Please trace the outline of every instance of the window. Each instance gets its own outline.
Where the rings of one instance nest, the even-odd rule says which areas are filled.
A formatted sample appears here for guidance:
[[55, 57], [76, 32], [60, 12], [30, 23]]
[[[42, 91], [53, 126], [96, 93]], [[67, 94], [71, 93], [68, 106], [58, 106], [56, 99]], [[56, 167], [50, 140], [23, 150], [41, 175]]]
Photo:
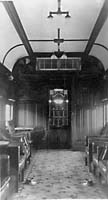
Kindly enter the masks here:
[[7, 126], [8, 125], [8, 121], [13, 120], [13, 104], [6, 104], [5, 115], [5, 125]]

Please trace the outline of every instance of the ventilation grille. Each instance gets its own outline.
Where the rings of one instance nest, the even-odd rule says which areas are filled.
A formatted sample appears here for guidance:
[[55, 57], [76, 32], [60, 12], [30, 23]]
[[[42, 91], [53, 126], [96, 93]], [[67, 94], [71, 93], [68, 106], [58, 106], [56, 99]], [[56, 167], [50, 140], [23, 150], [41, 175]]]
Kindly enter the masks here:
[[43, 58], [39, 58], [37, 59], [36, 70], [81, 70], [81, 58], [75, 58], [59, 59]]

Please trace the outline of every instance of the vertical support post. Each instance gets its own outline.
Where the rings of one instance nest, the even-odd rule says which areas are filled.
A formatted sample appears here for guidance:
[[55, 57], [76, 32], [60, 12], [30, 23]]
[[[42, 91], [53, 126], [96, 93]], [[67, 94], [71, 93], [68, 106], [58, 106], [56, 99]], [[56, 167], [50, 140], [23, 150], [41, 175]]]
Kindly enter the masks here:
[[89, 148], [89, 159], [88, 157], [89, 170], [91, 173], [91, 163], [93, 159], [92, 150], [92, 142], [90, 142], [88, 146]]
[[10, 174], [13, 178], [14, 183], [13, 181], [13, 183], [15, 186], [15, 192], [18, 192], [18, 188], [19, 178], [19, 155], [20, 151], [19, 153], [20, 149], [20, 146], [17, 146], [13, 144], [11, 146], [10, 144], [8, 148], [9, 148], [10, 163]]
[[58, 0], [58, 12], [61, 12], [61, 0]]

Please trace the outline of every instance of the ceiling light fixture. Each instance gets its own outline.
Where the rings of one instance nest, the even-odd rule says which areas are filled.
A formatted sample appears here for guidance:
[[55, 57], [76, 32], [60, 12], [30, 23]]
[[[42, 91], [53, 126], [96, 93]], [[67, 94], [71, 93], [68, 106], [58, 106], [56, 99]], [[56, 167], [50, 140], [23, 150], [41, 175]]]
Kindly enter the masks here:
[[70, 17], [69, 13], [68, 11], [65, 17], [66, 18], [70, 18], [71, 16]]
[[58, 38], [55, 38], [54, 40], [54, 44], [55, 42], [58, 46], [58, 51], [56, 52], [55, 53], [57, 57], [61, 57], [64, 52], [61, 52], [60, 49], [60, 44], [64, 42], [64, 39], [60, 38], [60, 28], [58, 28]]
[[70, 18], [72, 16], [69, 15], [69, 11], [61, 11], [61, 0], [58, 0], [58, 10], [56, 11], [50, 11], [48, 17], [49, 18], [53, 18], [53, 15], [56, 14], [58, 15], [65, 14], [65, 18]]
[[58, 46], [58, 51], [54, 52], [51, 57], [53, 59], [61, 58], [62, 59], [67, 59], [67, 55], [62, 51], [60, 51], [60, 46], [62, 42], [63, 44], [64, 40], [64, 39], [60, 37], [60, 28], [58, 28], [58, 37], [54, 39], [54, 44], [55, 42]]
[[49, 12], [48, 18], [53, 18], [52, 13], [53, 12]]

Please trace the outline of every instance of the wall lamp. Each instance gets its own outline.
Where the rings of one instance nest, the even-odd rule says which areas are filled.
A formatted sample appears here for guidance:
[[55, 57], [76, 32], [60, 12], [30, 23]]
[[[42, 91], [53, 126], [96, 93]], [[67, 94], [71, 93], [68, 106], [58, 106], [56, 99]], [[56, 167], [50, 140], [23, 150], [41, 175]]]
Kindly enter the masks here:
[[63, 99], [57, 98], [59, 99], [54, 99], [54, 103], [56, 104], [60, 104], [58, 105], [63, 104]]
[[65, 14], [65, 18], [70, 18], [72, 16], [69, 15], [69, 11], [61, 11], [61, 0], [58, 0], [58, 10], [56, 11], [50, 11], [48, 17], [49, 18], [53, 18], [53, 15], [56, 14], [58, 15]]
[[16, 102], [15, 101], [14, 99], [8, 99], [8, 101], [12, 102]]
[[11, 74], [8, 78], [11, 82], [14, 78]]

